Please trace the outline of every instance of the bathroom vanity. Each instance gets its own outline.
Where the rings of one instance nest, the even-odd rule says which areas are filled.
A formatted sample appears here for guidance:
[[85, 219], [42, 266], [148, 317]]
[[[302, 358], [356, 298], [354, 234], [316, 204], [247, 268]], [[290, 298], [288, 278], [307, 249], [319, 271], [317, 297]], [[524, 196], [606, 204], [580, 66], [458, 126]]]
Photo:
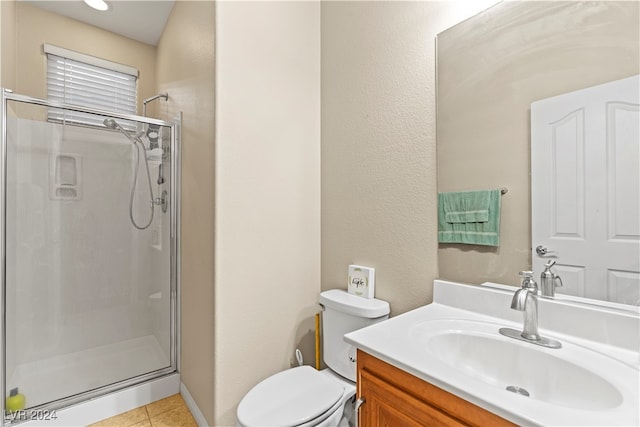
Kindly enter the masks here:
[[455, 425], [640, 425], [640, 312], [545, 298], [539, 298], [539, 334], [561, 342], [561, 348], [548, 348], [502, 335], [498, 331], [504, 327], [523, 329], [522, 313], [509, 308], [516, 288], [492, 284], [475, 286], [443, 281], [434, 281], [434, 303], [345, 335], [345, 341], [358, 348], [357, 396], [363, 402], [359, 408], [359, 426], [404, 425], [408, 426]]

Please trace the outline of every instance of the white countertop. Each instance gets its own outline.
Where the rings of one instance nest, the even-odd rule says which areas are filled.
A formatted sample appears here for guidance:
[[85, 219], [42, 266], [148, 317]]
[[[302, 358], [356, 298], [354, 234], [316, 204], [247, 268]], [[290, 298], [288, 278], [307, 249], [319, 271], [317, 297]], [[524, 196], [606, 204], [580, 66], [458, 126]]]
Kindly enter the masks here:
[[[562, 349], [539, 349], [554, 357], [575, 358], [587, 349], [592, 352], [594, 362], [572, 361], [588, 369], [598, 369], [597, 362], [601, 357], [614, 368], [599, 374], [618, 389], [625, 391], [622, 403], [612, 408], [593, 410], [559, 405], [518, 395], [469, 375], [435, 357], [416, 336], [416, 328], [427, 328], [437, 323], [424, 323], [436, 320], [464, 320], [482, 323], [487, 330], [495, 329], [496, 338], [501, 337], [497, 332], [502, 326], [522, 330], [522, 313], [509, 309], [513, 291], [481, 286], [471, 286], [436, 280], [434, 291], [434, 303], [411, 311], [374, 325], [345, 335], [345, 341], [386, 362], [517, 424], [526, 425], [640, 425], [640, 355], [638, 351], [640, 338], [640, 319], [639, 314], [539, 299], [540, 334], [563, 342]], [[515, 360], [523, 369], [544, 370], [545, 366], [533, 366], [526, 360]], [[549, 319], [559, 324], [556, 328], [549, 323]], [[529, 343], [521, 343], [526, 346], [535, 346]]]

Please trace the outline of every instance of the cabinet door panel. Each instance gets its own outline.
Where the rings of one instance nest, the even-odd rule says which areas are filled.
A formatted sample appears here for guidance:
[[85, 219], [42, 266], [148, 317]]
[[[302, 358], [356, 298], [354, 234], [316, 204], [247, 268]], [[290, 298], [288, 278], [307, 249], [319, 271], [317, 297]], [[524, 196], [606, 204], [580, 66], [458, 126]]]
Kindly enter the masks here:
[[378, 427], [387, 426], [391, 427], [454, 426], [464, 426], [459, 421], [443, 413], [424, 402], [381, 380], [368, 372], [362, 372], [360, 376], [361, 386], [361, 395], [366, 397], [366, 403], [360, 408], [360, 427]]
[[512, 423], [453, 394], [448, 392], [362, 351], [358, 350], [357, 359], [358, 367], [357, 386], [359, 398], [364, 398], [367, 402], [360, 407], [360, 427], [402, 427], [435, 426], [514, 427]]

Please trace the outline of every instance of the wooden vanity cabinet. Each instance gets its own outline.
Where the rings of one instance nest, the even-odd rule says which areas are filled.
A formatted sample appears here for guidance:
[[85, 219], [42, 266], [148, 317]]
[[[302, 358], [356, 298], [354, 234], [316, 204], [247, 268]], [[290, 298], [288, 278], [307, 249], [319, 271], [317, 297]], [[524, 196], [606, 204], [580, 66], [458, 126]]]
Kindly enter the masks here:
[[382, 426], [397, 427], [440, 426], [515, 426], [511, 422], [466, 401], [429, 383], [359, 350], [357, 360], [357, 397], [366, 401], [359, 409], [359, 427], [377, 427]]

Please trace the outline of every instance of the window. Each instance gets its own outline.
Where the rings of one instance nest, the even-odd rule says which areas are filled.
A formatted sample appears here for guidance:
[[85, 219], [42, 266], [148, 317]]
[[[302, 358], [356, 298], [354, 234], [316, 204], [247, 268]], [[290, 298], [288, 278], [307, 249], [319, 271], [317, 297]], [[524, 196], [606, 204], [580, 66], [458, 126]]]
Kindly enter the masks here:
[[[45, 44], [43, 49], [47, 55], [47, 94], [49, 99], [75, 105], [116, 112], [124, 114], [136, 114], [137, 98], [137, 83], [138, 71], [134, 68]], [[102, 118], [89, 114], [60, 109], [50, 108], [48, 112], [48, 120], [56, 122], [63, 122], [87, 125], [102, 126]]]

